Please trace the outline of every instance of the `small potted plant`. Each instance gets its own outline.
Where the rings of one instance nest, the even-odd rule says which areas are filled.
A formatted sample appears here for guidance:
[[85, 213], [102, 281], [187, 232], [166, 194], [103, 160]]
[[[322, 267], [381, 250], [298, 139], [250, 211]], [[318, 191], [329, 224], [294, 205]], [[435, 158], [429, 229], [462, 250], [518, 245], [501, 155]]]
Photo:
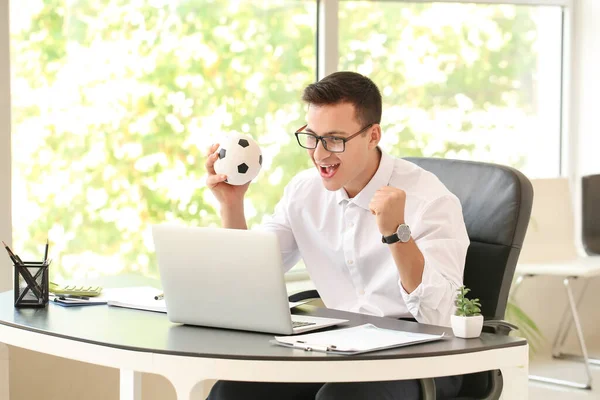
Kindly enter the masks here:
[[463, 285], [458, 290], [456, 300], [455, 299], [456, 310], [455, 314], [451, 316], [451, 324], [455, 337], [468, 338], [478, 337], [481, 333], [483, 325], [483, 317], [480, 313], [481, 309], [481, 305], [478, 299], [467, 299], [466, 294], [471, 290]]

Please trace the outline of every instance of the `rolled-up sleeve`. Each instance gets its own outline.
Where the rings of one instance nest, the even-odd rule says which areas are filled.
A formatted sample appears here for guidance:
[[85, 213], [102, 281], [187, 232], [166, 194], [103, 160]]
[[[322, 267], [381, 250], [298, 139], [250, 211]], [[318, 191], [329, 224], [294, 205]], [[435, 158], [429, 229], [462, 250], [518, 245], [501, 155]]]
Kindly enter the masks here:
[[462, 284], [465, 260], [469, 242], [459, 200], [454, 195], [448, 195], [437, 199], [425, 207], [424, 211], [414, 220], [411, 227], [413, 239], [423, 255], [425, 260], [421, 284], [409, 294], [404, 289], [400, 281], [398, 282], [402, 296], [410, 312], [418, 322], [430, 324], [449, 326], [451, 316], [454, 310], [454, 299], [456, 291]]
[[289, 208], [289, 201], [291, 188], [289, 184], [284, 190], [284, 195], [276, 206], [273, 214], [265, 219], [261, 225], [257, 229], [276, 233], [279, 243], [282, 257], [284, 272], [288, 271], [300, 261], [300, 255], [296, 241], [290, 225], [288, 214]]

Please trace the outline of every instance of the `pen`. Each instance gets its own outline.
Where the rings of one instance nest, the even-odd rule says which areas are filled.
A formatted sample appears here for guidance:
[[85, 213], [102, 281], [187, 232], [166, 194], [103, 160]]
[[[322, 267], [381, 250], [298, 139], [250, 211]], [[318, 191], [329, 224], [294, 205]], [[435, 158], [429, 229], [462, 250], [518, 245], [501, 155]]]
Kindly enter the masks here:
[[45, 249], [43, 262], [46, 263], [48, 254], [48, 249], [49, 245], [48, 238], [45, 246]]
[[54, 297], [53, 301], [59, 303], [63, 303], [80, 304], [84, 304], [88, 301], [86, 300], [77, 299], [71, 298], [67, 298], [60, 296], [62, 297]]
[[160, 293], [162, 294], [159, 294], [155, 296], [154, 297], [155, 300], [160, 300], [164, 299], [164, 293]]
[[74, 299], [85, 300], [89, 300], [90, 298], [86, 296], [81, 296], [68, 294], [64, 294], [59, 296], [60, 299]]
[[60, 302], [60, 301], [77, 303], [89, 301], [87, 300], [80, 299], [65, 297], [61, 296], [59, 297], [55, 297], [54, 300], [56, 302]]
[[302, 341], [299, 341], [291, 343], [293, 348], [301, 349], [305, 351], [310, 351], [314, 350], [326, 352], [331, 351], [336, 349], [336, 345], [312, 345]]

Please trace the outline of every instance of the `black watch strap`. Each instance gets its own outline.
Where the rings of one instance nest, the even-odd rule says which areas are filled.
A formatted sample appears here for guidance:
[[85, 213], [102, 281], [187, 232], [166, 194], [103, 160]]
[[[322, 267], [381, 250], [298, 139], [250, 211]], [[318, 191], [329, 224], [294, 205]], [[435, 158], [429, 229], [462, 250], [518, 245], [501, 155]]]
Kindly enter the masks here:
[[408, 225], [404, 223], [401, 223], [394, 234], [387, 236], [382, 236], [382, 243], [387, 244], [392, 244], [398, 242], [407, 243], [410, 239], [411, 232]]
[[395, 233], [389, 236], [382, 236], [382, 243], [391, 244], [398, 242], [400, 239], [397, 233]]

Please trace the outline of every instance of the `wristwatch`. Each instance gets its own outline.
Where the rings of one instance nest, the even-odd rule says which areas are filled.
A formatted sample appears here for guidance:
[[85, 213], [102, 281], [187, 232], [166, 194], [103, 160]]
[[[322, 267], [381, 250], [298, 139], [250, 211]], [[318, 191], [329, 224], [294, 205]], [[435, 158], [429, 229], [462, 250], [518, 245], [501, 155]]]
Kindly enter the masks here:
[[405, 243], [409, 241], [411, 237], [411, 231], [408, 225], [404, 224], [404, 223], [399, 225], [397, 231], [393, 234], [389, 236], [382, 236], [382, 243], [392, 244], [399, 241]]

